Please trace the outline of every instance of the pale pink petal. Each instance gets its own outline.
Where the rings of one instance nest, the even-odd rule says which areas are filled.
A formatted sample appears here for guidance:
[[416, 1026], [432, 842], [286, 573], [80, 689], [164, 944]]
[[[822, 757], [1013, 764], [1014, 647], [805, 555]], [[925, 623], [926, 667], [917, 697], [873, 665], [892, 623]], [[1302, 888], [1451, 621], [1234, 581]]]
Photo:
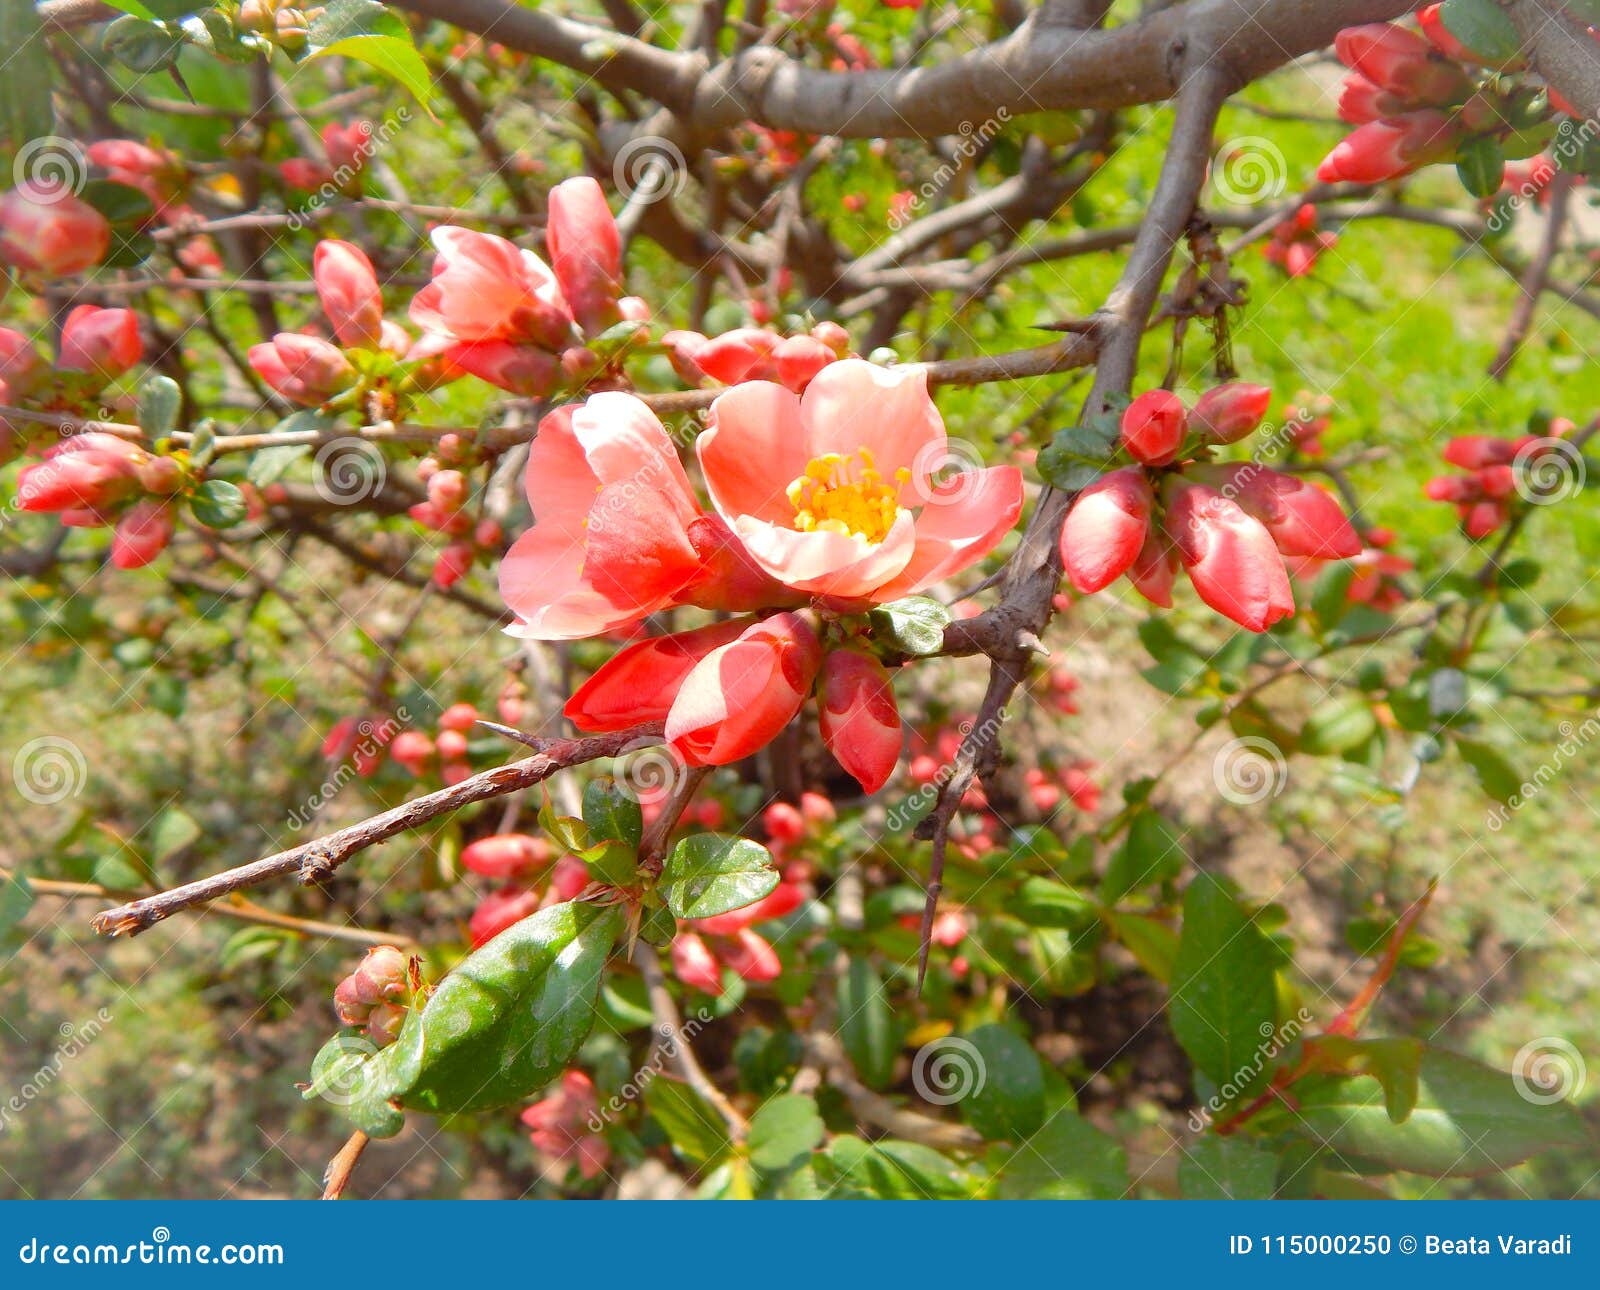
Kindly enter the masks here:
[[803, 474], [809, 459], [797, 395], [773, 382], [755, 381], [738, 384], [717, 398], [711, 409], [711, 427], [699, 436], [695, 447], [714, 507], [731, 526], [741, 514], [776, 524], [788, 524], [795, 512], [785, 493], [789, 484]]
[[811, 594], [853, 599], [867, 596], [903, 570], [911, 558], [915, 542], [915, 520], [909, 511], [902, 510], [882, 543], [874, 543], [857, 535], [823, 531], [799, 532], [745, 516], [737, 519], [733, 527], [753, 560], [786, 585]]
[[572, 425], [572, 409], [563, 407], [543, 418], [529, 450], [524, 476], [525, 490], [537, 524], [554, 524], [581, 537], [583, 523], [600, 487], [600, 482], [589, 463]]
[[938, 488], [916, 518], [914, 551], [904, 570], [876, 592], [878, 599], [890, 600], [915, 593], [970, 566], [994, 548], [1015, 525], [1023, 505], [1023, 477], [1017, 467], [997, 466], [952, 477]]
[[583, 549], [581, 543], [552, 526], [539, 526], [523, 534], [502, 559], [498, 573], [501, 596], [520, 621], [506, 629], [509, 635], [540, 640], [581, 639], [610, 631], [636, 620], [640, 615], [619, 609], [592, 587], [583, 576]]
[[631, 485], [660, 494], [670, 505], [680, 523], [686, 524], [702, 513], [675, 447], [658, 418], [641, 400], [622, 392], [603, 392], [592, 396], [572, 414], [573, 432], [587, 457], [589, 469], [602, 485]]
[[925, 369], [914, 364], [890, 369], [855, 358], [829, 364], [810, 383], [801, 399], [801, 418], [805, 426], [808, 459], [832, 452], [847, 456], [868, 448], [880, 473], [889, 481], [900, 468], [919, 469], [924, 475], [944, 460], [946, 435], [941, 416], [927, 392]]

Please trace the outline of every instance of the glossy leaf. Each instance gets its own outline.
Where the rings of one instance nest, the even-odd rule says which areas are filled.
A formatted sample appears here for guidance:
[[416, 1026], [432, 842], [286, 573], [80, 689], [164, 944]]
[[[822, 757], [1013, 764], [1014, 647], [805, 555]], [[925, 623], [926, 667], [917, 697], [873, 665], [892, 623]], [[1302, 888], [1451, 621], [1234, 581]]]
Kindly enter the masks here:
[[748, 839], [708, 833], [682, 838], [667, 856], [662, 869], [659, 891], [674, 916], [687, 919], [710, 917], [749, 905], [769, 895], [781, 879], [766, 848]]

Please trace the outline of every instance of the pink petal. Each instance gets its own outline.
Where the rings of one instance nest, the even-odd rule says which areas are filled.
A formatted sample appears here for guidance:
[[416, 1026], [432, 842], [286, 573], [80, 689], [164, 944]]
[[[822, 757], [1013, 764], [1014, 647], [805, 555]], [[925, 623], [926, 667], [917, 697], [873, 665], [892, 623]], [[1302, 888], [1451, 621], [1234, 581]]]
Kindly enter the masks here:
[[945, 457], [946, 435], [942, 419], [927, 392], [925, 369], [914, 364], [890, 369], [852, 358], [826, 366], [810, 383], [801, 399], [801, 415], [806, 431], [806, 454], [809, 459], [828, 453], [854, 454], [864, 447], [870, 451], [881, 474], [889, 480], [899, 468], [918, 468], [925, 476]]
[[620, 484], [654, 492], [664, 500], [681, 523], [686, 524], [702, 513], [670, 437], [653, 412], [639, 398], [620, 392], [606, 392], [594, 395], [572, 414], [573, 433], [585, 453], [589, 468], [601, 485]]
[[915, 593], [966, 568], [991, 551], [1016, 524], [1023, 502], [1023, 476], [1017, 467], [999, 466], [955, 476], [937, 488], [915, 521], [915, 546], [908, 565], [893, 580], [877, 589], [877, 599], [890, 600]]
[[742, 514], [775, 524], [785, 524], [793, 518], [794, 508], [785, 494], [789, 484], [803, 474], [809, 459], [798, 396], [776, 383], [756, 381], [736, 385], [717, 398], [711, 408], [711, 427], [700, 435], [695, 446], [714, 507], [732, 525]]
[[737, 518], [734, 528], [752, 559], [774, 577], [789, 586], [808, 593], [846, 599], [865, 598], [906, 568], [915, 547], [916, 523], [910, 512], [902, 510], [882, 543], [873, 543], [857, 535], [820, 531], [802, 532], [777, 526], [746, 516]]

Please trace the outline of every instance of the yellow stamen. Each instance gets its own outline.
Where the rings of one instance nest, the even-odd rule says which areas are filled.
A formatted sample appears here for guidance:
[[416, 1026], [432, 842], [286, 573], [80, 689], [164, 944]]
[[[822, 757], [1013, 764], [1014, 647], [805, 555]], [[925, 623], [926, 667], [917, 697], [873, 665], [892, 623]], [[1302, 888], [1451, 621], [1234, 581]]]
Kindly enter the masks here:
[[[788, 485], [785, 493], [795, 509], [794, 527], [801, 532], [820, 531], [853, 534], [874, 542], [884, 541], [899, 514], [896, 486], [884, 481], [869, 450], [864, 447], [852, 454], [829, 453], [810, 460], [803, 474]], [[903, 467], [895, 472], [896, 482], [905, 483], [911, 473]]]

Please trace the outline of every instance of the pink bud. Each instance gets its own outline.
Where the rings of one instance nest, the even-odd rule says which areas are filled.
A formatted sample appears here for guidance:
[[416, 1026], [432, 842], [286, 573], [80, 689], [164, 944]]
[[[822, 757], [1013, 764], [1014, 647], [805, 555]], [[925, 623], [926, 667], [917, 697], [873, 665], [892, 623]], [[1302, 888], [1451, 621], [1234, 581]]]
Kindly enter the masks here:
[[708, 342], [706, 337], [698, 332], [683, 330], [673, 330], [664, 334], [661, 341], [677, 374], [686, 384], [697, 385], [706, 378], [706, 374], [698, 365], [696, 357]]
[[383, 340], [383, 310], [380, 290], [369, 258], [357, 247], [347, 242], [329, 239], [319, 242], [315, 250], [313, 276], [321, 304], [340, 343], [347, 347], [378, 348]]
[[718, 964], [703, 940], [693, 932], [680, 932], [674, 939], [671, 946], [671, 957], [674, 973], [681, 982], [714, 997], [720, 996], [724, 989]]
[[346, 125], [330, 122], [322, 128], [321, 141], [329, 164], [335, 171], [344, 173], [335, 177], [341, 188], [346, 188], [365, 166], [368, 156], [372, 150], [373, 127], [368, 121], [358, 120]]
[[800, 800], [800, 809], [802, 817], [810, 827], [826, 827], [836, 822], [837, 814], [832, 802], [825, 795], [812, 791], [803, 791]]
[[710, 339], [694, 353], [693, 361], [707, 376], [729, 386], [748, 379], [760, 379], [779, 339], [770, 332], [752, 328], [739, 328]]
[[1374, 84], [1358, 73], [1352, 73], [1343, 81], [1338, 111], [1341, 120], [1351, 124], [1363, 124], [1403, 114], [1407, 108], [1406, 102], [1398, 96]]
[[24, 397], [37, 389], [49, 371], [49, 364], [34, 348], [31, 342], [19, 332], [0, 327], [0, 381], [6, 388], [8, 400]]
[[1286, 555], [1324, 559], [1346, 559], [1359, 555], [1363, 546], [1336, 499], [1329, 493], [1297, 476], [1287, 475], [1253, 463], [1199, 467], [1191, 473], [1196, 480], [1215, 483], [1225, 497], [1231, 497], [1245, 512], [1266, 527], [1279, 551]]
[[1178, 561], [1177, 553], [1161, 527], [1152, 523], [1135, 560], [1127, 571], [1130, 582], [1146, 600], [1162, 608], [1169, 608], [1173, 605], [1172, 588]]
[[452, 705], [445, 709], [438, 718], [437, 724], [440, 729], [466, 733], [471, 731], [478, 718], [478, 711], [472, 703], [461, 702]]
[[1249, 630], [1259, 632], [1294, 611], [1293, 598], [1282, 559], [1267, 528], [1215, 489], [1176, 478], [1168, 481], [1165, 526], [1200, 597], [1210, 607]]
[[1442, 453], [1444, 460], [1463, 469], [1476, 470], [1490, 465], [1507, 464], [1515, 460], [1519, 445], [1514, 441], [1486, 435], [1466, 435], [1451, 438]]
[[83, 510], [100, 513], [138, 491], [138, 470], [150, 456], [137, 446], [107, 434], [96, 432], [74, 436], [51, 448], [44, 461], [24, 469], [18, 478], [17, 497], [20, 508], [30, 512]]
[[455, 368], [521, 397], [538, 398], [550, 393], [561, 375], [560, 363], [554, 354], [538, 346], [491, 340], [453, 346], [445, 355], [448, 362]]
[[549, 194], [546, 239], [551, 266], [573, 316], [586, 334], [596, 335], [618, 319], [617, 300], [623, 284], [619, 233], [598, 182], [582, 175], [559, 183]]
[[549, 865], [555, 856], [548, 840], [529, 834], [509, 833], [482, 838], [467, 846], [461, 853], [461, 862], [464, 868], [487, 877], [499, 879], [526, 879]]
[[89, 373], [103, 384], [115, 380], [134, 366], [143, 355], [137, 317], [131, 310], [101, 308], [90, 304], [75, 307], [68, 315], [62, 330], [58, 366], [64, 369]]
[[795, 336], [780, 342], [772, 353], [780, 382], [797, 393], [801, 392], [822, 369], [836, 360], [837, 354], [822, 341], [809, 336]]
[[1208, 390], [1196, 403], [1190, 414], [1190, 425], [1213, 442], [1226, 444], [1236, 442], [1254, 431], [1264, 416], [1271, 399], [1270, 387], [1243, 383], [1230, 383]]
[[130, 508], [115, 527], [111, 555], [112, 563], [119, 569], [135, 569], [149, 564], [166, 548], [173, 534], [171, 504], [144, 499]]
[[1069, 510], [1059, 541], [1064, 570], [1075, 589], [1084, 595], [1099, 591], [1130, 569], [1146, 540], [1154, 497], [1149, 483], [1140, 467], [1127, 467], [1106, 474], [1082, 492]]
[[789, 844], [799, 841], [805, 834], [805, 825], [799, 810], [790, 803], [779, 801], [768, 806], [762, 816], [763, 827], [769, 839], [775, 843]]
[[0, 260], [15, 268], [50, 278], [77, 274], [99, 263], [109, 250], [112, 232], [110, 224], [102, 214], [61, 185], [25, 182], [0, 196]]
[[1423, 110], [1363, 125], [1341, 140], [1319, 166], [1317, 177], [1324, 182], [1378, 183], [1400, 176], [1442, 154], [1452, 138], [1454, 128], [1449, 117], [1436, 110]]
[[469, 919], [469, 935], [474, 948], [481, 946], [513, 925], [537, 912], [540, 906], [539, 894], [535, 891], [509, 885], [489, 895], [480, 902]]
[[390, 757], [414, 776], [421, 777], [434, 757], [435, 751], [433, 740], [424, 732], [415, 730], [406, 730], [397, 735], [390, 746]]
[[1136, 398], [1124, 413], [1121, 422], [1122, 440], [1130, 453], [1138, 462], [1156, 466], [1168, 464], [1175, 458], [1184, 438], [1188, 418], [1182, 402], [1175, 393], [1165, 390], [1152, 390]]
[[451, 513], [459, 510], [467, 495], [467, 483], [463, 474], [456, 470], [438, 470], [427, 480], [427, 495], [430, 502], [442, 512]]
[[1342, 29], [1335, 38], [1335, 49], [1339, 59], [1375, 85], [1394, 94], [1407, 103], [1417, 105], [1444, 103], [1467, 89], [1467, 81], [1460, 69], [1437, 55], [1426, 39], [1404, 28], [1388, 23], [1373, 23]]
[[848, 331], [836, 322], [824, 321], [817, 324], [812, 328], [811, 335], [825, 344], [833, 351], [836, 357], [843, 357], [848, 354], [850, 347], [850, 337]]
[[625, 321], [644, 323], [650, 321], [652, 313], [649, 303], [640, 296], [622, 296], [617, 303], [619, 315]]
[[453, 542], [446, 546], [437, 557], [432, 572], [432, 582], [441, 589], [449, 589], [469, 572], [476, 555], [475, 548], [468, 542]]
[[881, 662], [864, 652], [850, 648], [837, 648], [824, 656], [819, 705], [819, 722], [824, 744], [869, 795], [882, 788], [894, 771], [903, 743], [903, 733], [889, 675]]
[[457, 760], [467, 756], [468, 742], [465, 735], [458, 730], [446, 729], [439, 732], [435, 741], [439, 755], [446, 760]]
[[733, 940], [721, 947], [723, 961], [740, 977], [752, 983], [761, 983], [776, 979], [781, 974], [781, 961], [771, 944], [758, 934], [747, 928], [738, 932]]
[[337, 347], [321, 339], [297, 333], [278, 333], [272, 341], [254, 346], [247, 352], [250, 364], [266, 383], [289, 399], [307, 406], [316, 406], [326, 402], [353, 384], [356, 379], [355, 369]]

